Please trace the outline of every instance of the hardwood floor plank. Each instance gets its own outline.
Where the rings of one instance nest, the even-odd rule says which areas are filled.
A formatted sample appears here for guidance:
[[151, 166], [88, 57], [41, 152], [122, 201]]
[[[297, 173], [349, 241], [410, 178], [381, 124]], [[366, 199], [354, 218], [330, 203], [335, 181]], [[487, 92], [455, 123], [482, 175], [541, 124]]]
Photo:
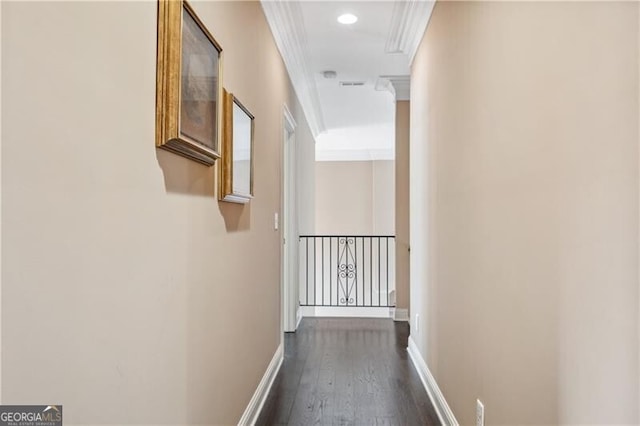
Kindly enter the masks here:
[[409, 426], [416, 425], [439, 425], [439, 420], [417, 373], [407, 355], [408, 324], [385, 319], [337, 318], [304, 318], [296, 334], [285, 334], [285, 359], [256, 425], [337, 425], [344, 426], [395, 425]]

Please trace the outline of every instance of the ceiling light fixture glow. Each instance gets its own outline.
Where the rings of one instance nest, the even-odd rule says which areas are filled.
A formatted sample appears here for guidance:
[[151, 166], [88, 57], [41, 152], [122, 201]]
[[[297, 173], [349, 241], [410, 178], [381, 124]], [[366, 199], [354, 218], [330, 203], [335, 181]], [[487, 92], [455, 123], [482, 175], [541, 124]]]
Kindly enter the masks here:
[[337, 21], [342, 24], [349, 25], [355, 23], [359, 19], [355, 15], [348, 13], [340, 15], [337, 19]]

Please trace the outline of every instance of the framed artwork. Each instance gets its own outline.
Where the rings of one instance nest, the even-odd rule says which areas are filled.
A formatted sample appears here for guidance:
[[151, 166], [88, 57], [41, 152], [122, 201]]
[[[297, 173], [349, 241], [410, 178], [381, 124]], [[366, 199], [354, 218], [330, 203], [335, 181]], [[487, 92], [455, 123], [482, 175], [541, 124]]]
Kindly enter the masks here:
[[222, 160], [220, 170], [220, 183], [219, 198], [223, 201], [242, 203], [248, 203], [253, 196], [253, 160], [254, 138], [254, 117], [244, 105], [232, 94], [224, 91], [224, 111], [222, 149]]
[[221, 84], [222, 68], [222, 49], [187, 2], [183, 0], [158, 0], [157, 82], [156, 105], [156, 146], [171, 151], [207, 165], [213, 165], [220, 156], [220, 149], [222, 110], [222, 88]]

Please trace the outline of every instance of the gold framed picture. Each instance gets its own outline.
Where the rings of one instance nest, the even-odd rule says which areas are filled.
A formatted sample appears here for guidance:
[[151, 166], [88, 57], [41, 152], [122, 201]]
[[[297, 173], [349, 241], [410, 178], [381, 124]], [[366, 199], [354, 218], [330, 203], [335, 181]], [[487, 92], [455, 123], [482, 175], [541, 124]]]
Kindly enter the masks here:
[[158, 0], [157, 84], [156, 103], [156, 146], [176, 153], [210, 166], [220, 157], [220, 149], [222, 110], [222, 49], [188, 3], [183, 0]]
[[222, 161], [220, 167], [220, 177], [219, 200], [238, 203], [248, 203], [253, 197], [253, 161], [254, 139], [254, 117], [249, 111], [234, 95], [223, 90], [224, 106], [224, 111], [222, 147]]

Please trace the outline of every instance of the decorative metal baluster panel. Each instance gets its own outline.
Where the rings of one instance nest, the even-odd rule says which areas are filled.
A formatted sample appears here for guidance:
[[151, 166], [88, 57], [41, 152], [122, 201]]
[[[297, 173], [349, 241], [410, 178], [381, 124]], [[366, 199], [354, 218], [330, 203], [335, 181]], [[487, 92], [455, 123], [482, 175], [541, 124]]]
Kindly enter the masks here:
[[357, 273], [356, 260], [354, 251], [355, 247], [355, 239], [350, 237], [340, 238], [338, 250], [339, 254], [338, 263], [338, 298], [340, 306], [346, 306], [355, 305], [356, 301], [354, 297], [354, 290], [357, 279]]
[[305, 235], [300, 237], [300, 288], [299, 286], [300, 306], [311, 307], [389, 307], [395, 305], [395, 236], [362, 235], [358, 236]]

